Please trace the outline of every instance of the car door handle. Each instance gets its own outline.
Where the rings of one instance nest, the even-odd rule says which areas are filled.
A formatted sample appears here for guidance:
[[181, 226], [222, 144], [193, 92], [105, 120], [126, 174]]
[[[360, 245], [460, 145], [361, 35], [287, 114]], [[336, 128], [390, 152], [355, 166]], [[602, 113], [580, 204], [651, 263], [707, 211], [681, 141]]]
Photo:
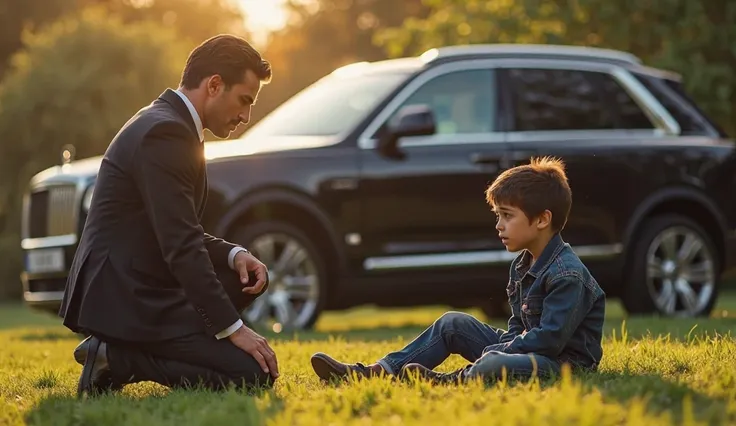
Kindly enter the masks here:
[[475, 153], [470, 156], [470, 161], [474, 164], [481, 166], [482, 170], [486, 173], [494, 173], [498, 171], [500, 167], [499, 160], [498, 156], [484, 154], [482, 153]]
[[481, 153], [473, 153], [470, 157], [472, 163], [477, 164], [499, 164], [499, 157], [496, 155], [489, 155]]
[[498, 162], [503, 169], [508, 169], [519, 165], [527, 163], [531, 157], [535, 155], [533, 151], [516, 151], [505, 154]]

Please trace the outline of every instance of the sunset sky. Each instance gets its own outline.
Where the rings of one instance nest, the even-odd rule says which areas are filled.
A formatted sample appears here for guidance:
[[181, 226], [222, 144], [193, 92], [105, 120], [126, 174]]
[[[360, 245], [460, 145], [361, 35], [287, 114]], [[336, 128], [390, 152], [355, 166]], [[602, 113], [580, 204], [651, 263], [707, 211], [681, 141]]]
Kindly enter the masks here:
[[259, 43], [263, 43], [269, 31], [280, 28], [285, 24], [286, 16], [283, 6], [286, 2], [285, 0], [236, 0], [247, 15], [246, 25], [249, 30], [252, 31], [255, 38], [254, 42]]

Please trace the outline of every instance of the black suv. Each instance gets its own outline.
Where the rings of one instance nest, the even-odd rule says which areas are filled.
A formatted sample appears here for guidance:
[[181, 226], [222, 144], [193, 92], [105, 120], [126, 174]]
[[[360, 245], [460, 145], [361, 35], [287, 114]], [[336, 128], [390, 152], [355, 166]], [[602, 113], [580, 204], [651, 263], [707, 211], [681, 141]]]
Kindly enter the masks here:
[[[628, 312], [688, 316], [707, 315], [713, 308], [721, 275], [736, 264], [736, 170], [734, 145], [684, 92], [678, 75], [644, 66], [638, 58], [624, 52], [570, 46], [476, 45], [433, 49], [418, 57], [348, 65], [335, 71], [293, 97], [236, 140], [208, 143], [206, 150], [210, 188], [204, 228], [211, 233], [245, 245], [270, 267], [272, 286], [243, 316], [252, 323], [274, 319], [282, 327], [309, 328], [324, 309], [341, 309], [365, 303], [387, 306], [442, 304], [459, 308], [480, 307], [490, 315], [504, 314], [508, 267], [515, 254], [505, 251], [494, 228], [495, 220], [484, 199], [484, 189], [499, 173], [534, 156], [551, 155], [565, 160], [575, 202], [563, 235], [595, 275], [610, 297], [620, 297]], [[64, 164], [39, 173], [30, 184], [24, 210], [22, 246], [26, 261], [22, 278], [27, 304], [56, 310], [92, 194], [100, 157]]]

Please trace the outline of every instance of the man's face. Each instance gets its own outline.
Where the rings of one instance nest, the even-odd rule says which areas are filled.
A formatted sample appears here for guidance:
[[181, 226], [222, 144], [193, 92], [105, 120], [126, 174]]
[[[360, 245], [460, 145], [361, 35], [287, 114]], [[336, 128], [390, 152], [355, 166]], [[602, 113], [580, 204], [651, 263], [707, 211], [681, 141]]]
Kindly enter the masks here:
[[494, 207], [497, 218], [496, 229], [502, 242], [510, 252], [516, 252], [529, 247], [539, 236], [541, 230], [545, 226], [541, 226], [538, 220], [530, 220], [522, 210], [514, 206], [501, 204]]
[[204, 108], [203, 125], [219, 138], [227, 138], [241, 122], [248, 124], [252, 107], [256, 100], [261, 87], [261, 82], [251, 70], [247, 70], [241, 82], [227, 88], [219, 75], [211, 76], [207, 82], [207, 98]]

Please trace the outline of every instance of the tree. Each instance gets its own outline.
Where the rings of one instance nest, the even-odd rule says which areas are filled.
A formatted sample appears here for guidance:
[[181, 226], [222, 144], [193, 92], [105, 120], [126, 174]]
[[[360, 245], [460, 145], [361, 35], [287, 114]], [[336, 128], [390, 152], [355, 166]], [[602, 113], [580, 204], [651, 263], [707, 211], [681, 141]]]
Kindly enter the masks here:
[[98, 6], [106, 9], [110, 15], [117, 16], [125, 23], [147, 21], [175, 30], [180, 37], [192, 43], [198, 43], [214, 35], [225, 32], [246, 36], [247, 32], [243, 26], [244, 18], [242, 11], [235, 6], [233, 1], [223, 0], [22, 0], [5, 1], [4, 6], [0, 0], [0, 80], [3, 76], [9, 57], [23, 47], [22, 36], [23, 31], [38, 31], [45, 25], [53, 22], [63, 16], [76, 13], [88, 6]]
[[63, 19], [37, 33], [24, 33], [23, 41], [27, 48], [13, 57], [10, 70], [0, 88], [0, 132], [4, 139], [4, 150], [0, 162], [0, 173], [5, 184], [0, 188], [0, 239], [0, 250], [6, 261], [0, 267], [0, 285], [10, 285], [16, 294], [20, 269], [19, 240], [21, 197], [31, 176], [41, 170], [59, 163], [61, 147], [73, 143], [80, 158], [102, 153], [114, 135], [130, 116], [143, 106], [149, 103], [167, 87], [176, 87], [190, 45], [179, 38], [175, 31], [150, 23], [141, 22], [124, 24], [120, 18], [111, 16], [101, 8], [88, 8], [78, 15]]
[[736, 135], [736, 124], [732, 118], [736, 110], [736, 50], [736, 3], [729, 0], [662, 0], [657, 2], [630, 0], [612, 1], [600, 0], [498, 0], [491, 2], [475, 0], [424, 0], [424, 4], [430, 11], [426, 18], [410, 18], [398, 26], [381, 31], [377, 39], [392, 57], [420, 53], [428, 48], [446, 45], [477, 43], [545, 43], [568, 44], [604, 47], [622, 50], [636, 54], [648, 65], [669, 69], [683, 75], [685, 87], [708, 114], [732, 135]]

